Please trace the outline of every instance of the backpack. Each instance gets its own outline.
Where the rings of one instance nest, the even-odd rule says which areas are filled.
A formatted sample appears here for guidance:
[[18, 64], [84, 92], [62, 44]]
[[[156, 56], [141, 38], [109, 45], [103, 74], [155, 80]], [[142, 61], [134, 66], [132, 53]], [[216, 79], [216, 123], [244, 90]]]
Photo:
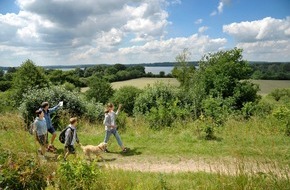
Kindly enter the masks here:
[[65, 142], [65, 134], [67, 129], [70, 128], [72, 131], [73, 133], [73, 129], [69, 126], [66, 127], [66, 128], [62, 130], [59, 136], [59, 141], [64, 144]]

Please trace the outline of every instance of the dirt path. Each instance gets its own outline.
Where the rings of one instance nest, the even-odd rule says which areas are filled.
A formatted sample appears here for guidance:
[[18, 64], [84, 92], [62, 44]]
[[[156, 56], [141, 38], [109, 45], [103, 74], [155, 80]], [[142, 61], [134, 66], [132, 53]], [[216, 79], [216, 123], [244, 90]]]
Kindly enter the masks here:
[[108, 158], [105, 162], [105, 166], [111, 168], [134, 171], [151, 172], [173, 173], [182, 172], [199, 172], [216, 173], [229, 175], [248, 174], [273, 174], [282, 177], [290, 176], [290, 172], [289, 165], [287, 166], [280, 167], [273, 161], [268, 162], [248, 161], [229, 158], [210, 159], [202, 158], [183, 159], [183, 158], [162, 159], [153, 157], [138, 157], [134, 156], [126, 157], [122, 156], [118, 156], [111, 161]]

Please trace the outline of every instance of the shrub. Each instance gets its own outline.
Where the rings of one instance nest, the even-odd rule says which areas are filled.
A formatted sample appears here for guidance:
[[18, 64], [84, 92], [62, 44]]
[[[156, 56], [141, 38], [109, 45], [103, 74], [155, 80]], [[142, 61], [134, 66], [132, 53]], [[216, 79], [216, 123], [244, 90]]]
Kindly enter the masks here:
[[86, 111], [84, 115], [85, 118], [89, 120], [89, 122], [102, 121], [102, 120], [104, 116], [104, 105], [102, 103], [96, 102], [92, 100], [92, 101], [86, 103]]
[[11, 85], [11, 81], [0, 81], [0, 91], [5, 91], [9, 89], [10, 87], [11, 89], [12, 83]]
[[110, 83], [105, 80], [98, 77], [92, 77], [89, 82], [89, 88], [85, 93], [86, 96], [88, 100], [92, 100], [96, 102], [99, 102], [105, 104], [110, 98], [113, 95], [114, 91]]
[[103, 184], [101, 179], [100, 178], [102, 173], [98, 165], [94, 162], [88, 163], [85, 161], [79, 160], [76, 160], [72, 161], [62, 162], [59, 167], [56, 174], [57, 181], [56, 184], [57, 184], [59, 189], [92, 189], [105, 189], [103, 186], [107, 184]]
[[114, 102], [116, 105], [121, 104], [122, 104], [122, 110], [128, 114], [130, 116], [132, 116], [135, 102], [135, 100], [142, 91], [142, 90], [139, 89], [133, 86], [126, 86], [122, 87], [114, 93], [113, 98], [112, 96], [111, 102]]
[[150, 87], [150, 86], [145, 89], [143, 93], [138, 96], [135, 102], [134, 111], [135, 116], [141, 114], [145, 114], [146, 121], [149, 121], [150, 127], [156, 129], [161, 129], [165, 127], [171, 127], [172, 123], [176, 120], [183, 119], [190, 115], [190, 111], [188, 111], [188, 106], [184, 104], [180, 101], [178, 89], [172, 86], [161, 83], [157, 83]]
[[290, 109], [286, 108], [288, 107], [282, 106], [280, 107], [279, 107], [275, 110], [273, 112], [273, 116], [282, 121], [285, 125], [285, 134], [288, 136], [290, 136]]
[[273, 107], [274, 109], [274, 104], [269, 101], [267, 101], [264, 97], [262, 100], [258, 102], [255, 106], [254, 112], [253, 114], [260, 117], [264, 117], [272, 113]]
[[47, 185], [45, 179], [45, 172], [44, 168], [40, 166], [39, 162], [37, 162], [31, 157], [18, 157], [14, 154], [10, 152], [4, 150], [0, 150], [0, 185], [0, 189], [29, 189], [33, 190], [44, 189]]
[[283, 97], [287, 97], [290, 98], [290, 89], [276, 89], [270, 93], [270, 96], [274, 97], [275, 100], [278, 101]]
[[[32, 121], [35, 116], [35, 110], [39, 109], [40, 106], [42, 102], [46, 101], [50, 103], [51, 107], [58, 104], [59, 101], [63, 101], [64, 105], [63, 110], [69, 114], [71, 116], [83, 116], [86, 111], [86, 105], [84, 101], [79, 97], [77, 93], [68, 91], [61, 87], [54, 86], [54, 87], [49, 88], [37, 89], [33, 89], [29, 91], [25, 94], [23, 96], [22, 102], [19, 109], [21, 113], [21, 114], [25, 120], [25, 123], [28, 124]], [[59, 118], [57, 117], [53, 117], [53, 120], [55, 127], [59, 126]]]
[[225, 121], [227, 117], [230, 113], [231, 111], [230, 109], [232, 101], [229, 97], [227, 100], [226, 100], [219, 97], [217, 98], [210, 97], [208, 98], [203, 100], [202, 104], [202, 108], [204, 115], [206, 118], [210, 118], [218, 125], [222, 125]]
[[117, 124], [118, 130], [125, 131], [126, 129], [127, 121], [127, 117], [126, 113], [122, 112], [120, 112], [116, 118], [116, 122]]

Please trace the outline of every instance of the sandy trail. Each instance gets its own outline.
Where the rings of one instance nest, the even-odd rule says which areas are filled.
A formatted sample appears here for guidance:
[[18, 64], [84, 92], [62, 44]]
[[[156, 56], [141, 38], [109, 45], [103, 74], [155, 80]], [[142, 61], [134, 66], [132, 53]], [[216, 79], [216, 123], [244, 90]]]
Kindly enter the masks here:
[[229, 158], [219, 158], [214, 160], [212, 159], [200, 158], [184, 159], [180, 158], [176, 159], [169, 159], [165, 160], [152, 157], [142, 157], [136, 158], [135, 156], [127, 157], [118, 156], [113, 161], [109, 162], [105, 161], [105, 166], [111, 168], [134, 171], [149, 172], [173, 173], [182, 172], [202, 172], [223, 174], [228, 175], [251, 174], [267, 174], [276, 175], [281, 177], [285, 177], [290, 176], [290, 170], [289, 166], [279, 166], [275, 161], [262, 162]]

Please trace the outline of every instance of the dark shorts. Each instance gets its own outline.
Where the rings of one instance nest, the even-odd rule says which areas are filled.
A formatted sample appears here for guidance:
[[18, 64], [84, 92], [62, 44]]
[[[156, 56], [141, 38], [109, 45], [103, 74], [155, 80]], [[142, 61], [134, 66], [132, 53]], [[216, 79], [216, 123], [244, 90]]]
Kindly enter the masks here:
[[69, 145], [65, 147], [67, 151], [71, 154], [75, 154], [75, 149], [73, 145]]
[[54, 127], [50, 127], [52, 128], [47, 129], [49, 133], [54, 134], [55, 132], [55, 131]]
[[43, 135], [37, 135], [37, 140], [40, 144], [40, 145], [44, 146], [44, 145], [48, 144], [47, 135], [47, 134]]

